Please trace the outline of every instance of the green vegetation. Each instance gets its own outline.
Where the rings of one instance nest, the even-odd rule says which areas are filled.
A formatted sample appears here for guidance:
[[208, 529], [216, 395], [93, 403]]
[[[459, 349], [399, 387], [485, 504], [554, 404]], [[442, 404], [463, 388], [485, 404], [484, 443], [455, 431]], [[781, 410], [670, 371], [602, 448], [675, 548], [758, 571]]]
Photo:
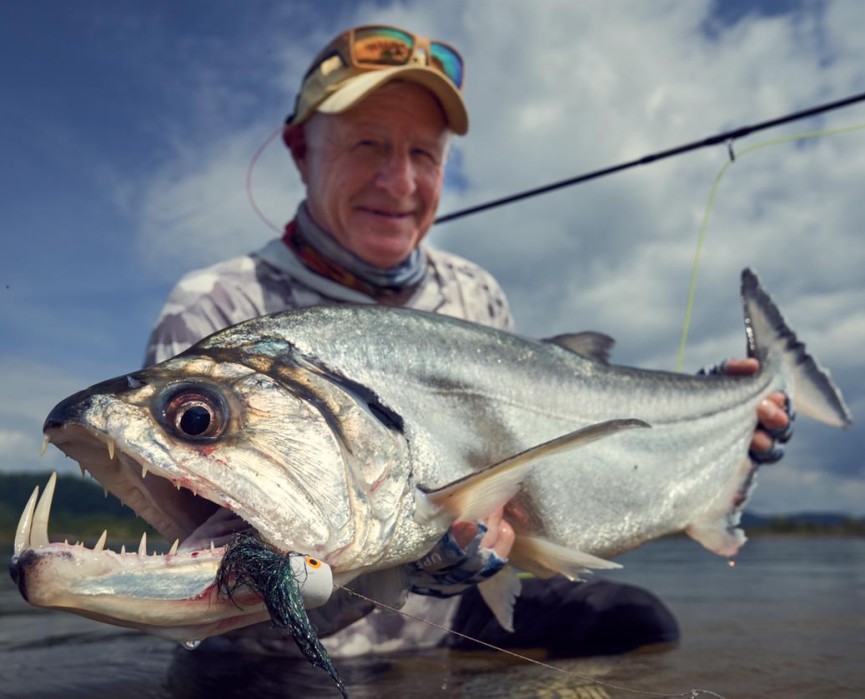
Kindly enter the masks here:
[[[71, 543], [79, 540], [92, 545], [104, 530], [108, 529], [110, 540], [137, 541], [145, 531], [151, 536], [155, 531], [128, 508], [124, 506], [112, 495], [105, 496], [103, 489], [96, 481], [72, 475], [59, 476], [51, 511], [49, 526], [49, 536], [52, 541], [61, 541], [67, 537]], [[48, 480], [49, 473], [32, 475], [28, 474], [0, 474], [0, 542], [9, 543], [14, 540], [14, 532], [23, 509], [34, 488], [38, 485], [41, 492]]]
[[764, 522], [751, 527], [745, 527], [749, 536], [758, 536], [762, 534], [809, 535], [865, 536], [865, 520], [838, 516], [822, 518], [810, 515], [798, 515], [788, 517], [776, 516], [770, 517]]

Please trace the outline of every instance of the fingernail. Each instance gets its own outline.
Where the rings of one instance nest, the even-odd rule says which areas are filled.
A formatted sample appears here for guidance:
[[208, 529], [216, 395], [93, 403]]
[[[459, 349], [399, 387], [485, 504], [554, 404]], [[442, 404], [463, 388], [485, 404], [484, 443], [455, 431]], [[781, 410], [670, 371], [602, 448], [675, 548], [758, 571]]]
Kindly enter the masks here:
[[775, 403], [767, 398], [762, 401], [761, 407], [766, 410], [768, 417], [776, 417], [778, 413], [783, 412]]

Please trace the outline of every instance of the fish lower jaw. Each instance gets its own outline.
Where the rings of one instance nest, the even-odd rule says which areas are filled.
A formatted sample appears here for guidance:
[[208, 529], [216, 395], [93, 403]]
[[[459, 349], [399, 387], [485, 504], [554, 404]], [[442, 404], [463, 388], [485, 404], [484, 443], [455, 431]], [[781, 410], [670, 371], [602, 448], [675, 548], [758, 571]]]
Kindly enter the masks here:
[[201, 549], [179, 550], [179, 541], [166, 553], [148, 552], [146, 532], [136, 551], [106, 549], [106, 531], [91, 549], [81, 543], [49, 542], [48, 521], [56, 480], [54, 473], [41, 496], [36, 488], [24, 509], [16, 533], [10, 572], [23, 597], [34, 606], [65, 609], [96, 620], [141, 630], [180, 642], [198, 640], [266, 619], [268, 615], [259, 597], [250, 591], [243, 591], [227, 599], [216, 589], [215, 578], [226, 549], [212, 543]]
[[27, 548], [14, 557], [10, 569], [20, 592], [27, 602], [37, 607], [60, 609], [101, 622], [139, 630], [181, 643], [196, 641], [268, 619], [268, 613], [260, 598], [251, 591], [243, 590], [228, 599], [216, 588], [215, 578], [224, 550], [141, 556], [134, 553], [124, 554], [107, 550], [95, 551], [84, 546], [54, 543], [40, 548]]
[[48, 530], [50, 511], [56, 484], [56, 474], [52, 474], [41, 496], [37, 486], [26, 505], [16, 528], [10, 572], [25, 599], [37, 606], [81, 608], [79, 597], [110, 596], [178, 602], [208, 599], [208, 604], [212, 603], [210, 591], [220, 563], [225, 553], [225, 546], [218, 546], [212, 541], [198, 548], [187, 545], [182, 551], [178, 539], [166, 553], [148, 551], [147, 532], [143, 533], [137, 549], [128, 551], [123, 544], [118, 552], [106, 547], [108, 532], [104, 531], [91, 549], [80, 542], [50, 542]]

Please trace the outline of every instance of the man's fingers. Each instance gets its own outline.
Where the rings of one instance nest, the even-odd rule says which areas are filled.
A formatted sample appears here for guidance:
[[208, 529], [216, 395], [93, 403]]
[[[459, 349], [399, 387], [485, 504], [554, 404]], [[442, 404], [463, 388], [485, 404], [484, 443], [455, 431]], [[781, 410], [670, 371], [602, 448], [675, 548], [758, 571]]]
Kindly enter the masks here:
[[741, 375], [750, 375], [756, 373], [759, 368], [759, 361], [755, 358], [748, 358], [744, 359], [728, 359], [723, 362], [723, 373], [730, 376]]
[[[487, 529], [479, 543], [482, 548], [491, 549], [502, 558], [507, 558], [515, 539], [515, 533], [511, 525], [503, 519], [503, 508], [500, 508], [484, 519], [482, 523]], [[479, 530], [478, 523], [469, 521], [460, 521], [452, 523], [451, 533], [454, 538], [461, 548], [465, 549], [477, 535]]]
[[500, 526], [502, 519], [503, 509], [500, 508], [484, 520], [484, 523], [488, 529], [481, 541], [481, 547], [488, 548], [494, 548], [500, 532]]
[[774, 439], [766, 432], [758, 429], [754, 433], [750, 445], [750, 451], [755, 454], [761, 454], [770, 451], [774, 445]]
[[761, 426], [769, 430], [775, 430], [782, 429], [788, 425], [789, 421], [789, 417], [784, 408], [785, 402], [784, 394], [777, 393], [770, 395], [759, 404], [757, 408], [757, 414], [758, 420]]
[[775, 392], [769, 395], [766, 399], [771, 401], [774, 403], [786, 413], [787, 409], [787, 398], [784, 393], [779, 391], [780, 392]]
[[[791, 421], [790, 406], [785, 393], [776, 392], [767, 396], [757, 407], [758, 426], [752, 437], [749, 454], [756, 463], [775, 463], [783, 457], [784, 451], [781, 444], [789, 439], [791, 430], [790, 425]], [[745, 376], [755, 374], [759, 369], [759, 361], [754, 357], [744, 359], [729, 359], [723, 362], [717, 371], [707, 373], [721, 373], [728, 376]]]

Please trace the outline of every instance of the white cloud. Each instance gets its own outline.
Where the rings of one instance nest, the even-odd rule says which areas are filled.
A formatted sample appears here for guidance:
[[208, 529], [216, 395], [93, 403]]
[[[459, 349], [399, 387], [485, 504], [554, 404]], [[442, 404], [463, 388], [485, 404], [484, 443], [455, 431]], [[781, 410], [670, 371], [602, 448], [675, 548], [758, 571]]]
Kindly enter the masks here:
[[5, 357], [0, 359], [0, 396], [5, 397], [0, 406], [0, 472], [18, 472], [56, 470], [62, 472], [79, 472], [76, 463], [63, 456], [57, 449], [50, 446], [40, 458], [42, 439], [42, 425], [51, 408], [64, 398], [94, 382], [95, 378], [67, 373], [56, 365], [49, 365], [29, 360]]
[[[254, 213], [246, 193], [246, 182], [252, 157], [272, 129], [259, 122], [256, 128], [226, 135], [218, 147], [200, 152], [178, 152], [177, 157], [152, 176], [142, 198], [139, 214], [141, 221], [137, 245], [142, 261], [157, 273], [171, 279], [192, 266], [200, 266], [256, 249], [275, 234]], [[293, 213], [297, 203], [302, 197], [302, 190], [287, 153], [278, 138], [266, 148], [251, 173], [252, 190], [255, 203], [268, 220], [280, 227]]]
[[21, 431], [8, 429], [0, 429], [0, 463], [5, 464], [13, 464], [16, 459], [19, 459], [21, 454], [30, 449], [34, 454], [39, 449], [40, 440], [37, 435], [35, 439], [33, 435], [27, 434]]
[[[731, 27], [719, 23], [710, 1], [665, 3], [548, 0], [526, 3], [474, 2], [365, 4], [340, 23], [288, 43], [272, 87], [292, 90], [309, 57], [330, 36], [353, 21], [388, 21], [454, 42], [467, 58], [467, 96], [472, 122], [470, 135], [459, 142], [467, 189], [445, 194], [443, 212], [585, 172], [859, 92], [865, 83], [860, 34], [865, 22], [865, 5], [854, 0], [813, 3], [768, 18], [753, 14]], [[671, 368], [678, 347], [697, 235], [713, 180], [728, 156], [721, 145], [441, 226], [432, 240], [487, 266], [505, 285], [523, 333], [545, 335], [591, 327], [615, 335], [619, 361]], [[736, 141], [738, 157], [721, 182], [707, 230], [686, 365], [691, 369], [741, 352], [744, 345], [738, 291], [739, 270], [753, 265], [801, 338], [845, 385], [851, 405], [861, 404], [860, 356], [865, 330], [865, 247], [861, 242], [861, 174], [865, 165], [865, 131], [745, 152], [749, 146], [781, 135], [863, 122], [862, 109], [853, 108]], [[166, 161], [142, 196], [137, 246], [165, 276], [254, 248], [271, 235], [252, 215], [243, 195], [243, 182], [250, 156], [274, 124], [256, 116], [242, 130], [232, 129]], [[278, 225], [288, 218], [302, 191], [279, 143], [270, 147], [255, 173], [255, 194], [262, 207]], [[795, 501], [794, 492], [806, 493], [805, 473], [819, 474], [792, 455], [811, 452], [812, 435], [799, 432], [780, 471], [790, 479], [779, 485], [776, 505]], [[853, 491], [827, 478], [824, 498]], [[201, 97], [208, 105], [225, 98], [210, 91]], [[861, 427], [852, 428], [857, 445], [865, 446]]]

